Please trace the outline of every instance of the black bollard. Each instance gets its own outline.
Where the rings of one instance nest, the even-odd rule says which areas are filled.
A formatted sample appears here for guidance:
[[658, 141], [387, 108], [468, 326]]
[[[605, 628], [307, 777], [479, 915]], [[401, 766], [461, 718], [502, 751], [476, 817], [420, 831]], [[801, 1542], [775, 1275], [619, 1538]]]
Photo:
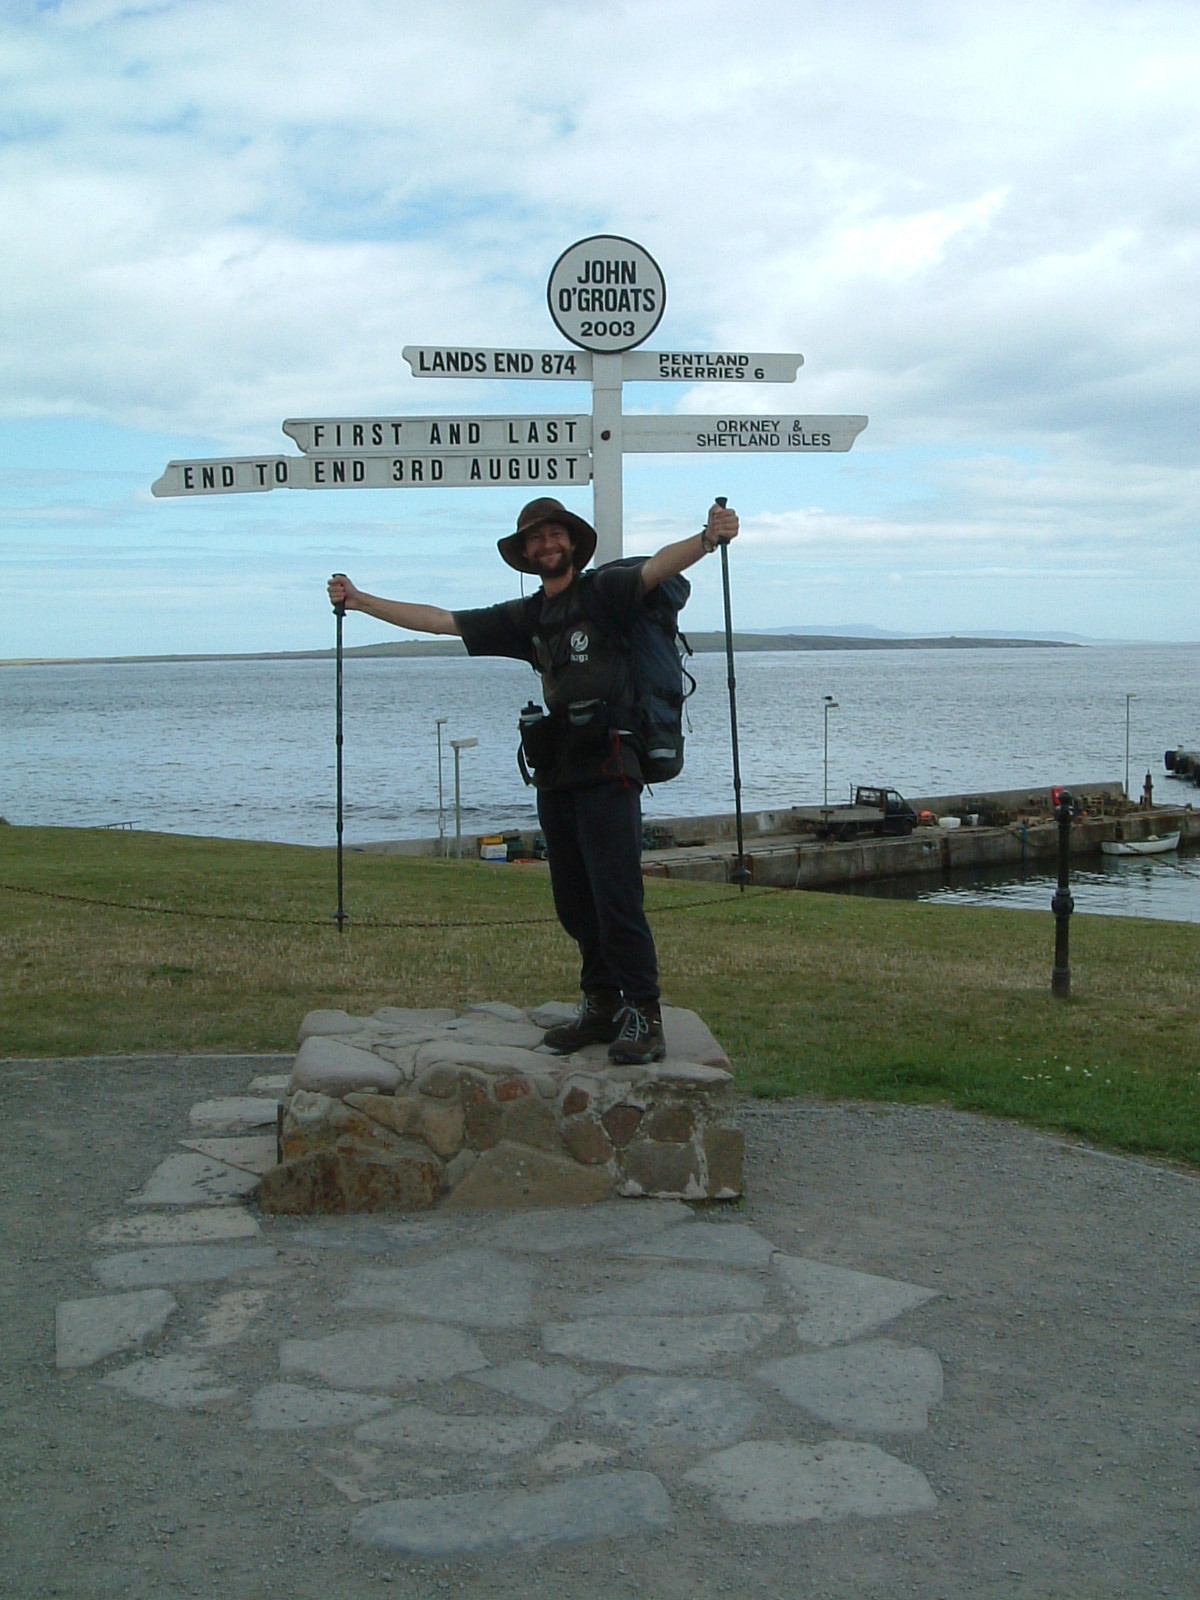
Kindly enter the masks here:
[[1056, 813], [1059, 828], [1058, 845], [1058, 884], [1050, 906], [1056, 918], [1055, 961], [1052, 977], [1052, 993], [1055, 998], [1066, 999], [1070, 997], [1069, 920], [1074, 908], [1074, 902], [1069, 890], [1070, 856], [1070, 830], [1074, 809], [1073, 796], [1064, 790], [1060, 792]]

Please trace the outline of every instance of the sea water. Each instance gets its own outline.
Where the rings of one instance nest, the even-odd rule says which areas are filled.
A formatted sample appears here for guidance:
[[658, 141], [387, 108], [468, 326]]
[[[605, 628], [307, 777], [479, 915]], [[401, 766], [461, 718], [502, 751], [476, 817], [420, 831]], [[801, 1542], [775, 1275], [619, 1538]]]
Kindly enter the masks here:
[[[690, 701], [685, 773], [644, 798], [648, 819], [733, 811], [731, 700], [736, 711], [744, 812], [845, 799], [855, 783], [887, 784], [915, 796], [1125, 781], [1127, 726], [1129, 788], [1138, 794], [1148, 771], [1160, 802], [1200, 803], [1196, 789], [1165, 776], [1164, 750], [1200, 747], [1200, 645], [743, 652], [736, 655], [733, 691], [723, 652], [701, 653], [690, 660], [698, 688]], [[318, 845], [336, 843], [336, 680], [333, 658], [216, 659], [0, 667], [0, 815], [15, 824], [107, 826]], [[539, 699], [536, 675], [520, 663], [449, 657], [345, 657], [343, 665], [343, 842], [455, 836], [455, 740], [478, 739], [458, 752], [458, 816], [464, 836], [537, 826], [533, 798], [516, 768], [517, 714], [527, 699]]]

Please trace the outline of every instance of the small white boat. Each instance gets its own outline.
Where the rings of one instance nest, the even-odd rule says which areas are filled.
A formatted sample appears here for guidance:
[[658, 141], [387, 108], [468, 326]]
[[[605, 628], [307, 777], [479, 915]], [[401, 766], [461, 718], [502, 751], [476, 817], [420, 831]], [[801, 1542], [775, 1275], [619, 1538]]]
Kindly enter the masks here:
[[1172, 851], [1178, 847], [1180, 839], [1180, 830], [1160, 836], [1152, 834], [1142, 839], [1105, 841], [1101, 843], [1101, 853], [1114, 856], [1136, 856], [1160, 854]]

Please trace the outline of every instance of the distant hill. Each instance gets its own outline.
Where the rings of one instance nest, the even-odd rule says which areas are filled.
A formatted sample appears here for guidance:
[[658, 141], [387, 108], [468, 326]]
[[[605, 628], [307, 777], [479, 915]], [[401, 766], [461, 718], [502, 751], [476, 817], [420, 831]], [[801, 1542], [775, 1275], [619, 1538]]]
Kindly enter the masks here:
[[[764, 633], [734, 631], [734, 648], [741, 652], [768, 651], [822, 651], [923, 649], [1024, 648], [1075, 648], [1063, 641], [969, 635], [931, 636], [906, 636], [886, 634], [880, 631], [864, 636], [835, 633], [829, 634], [810, 632]], [[688, 633], [687, 638], [696, 651], [725, 650], [724, 632]]]
[[[882, 650], [915, 649], [1036, 648], [1074, 648], [1078, 645], [1059, 639], [1038, 639], [975, 635], [921, 636], [891, 635], [878, 630], [862, 635], [802, 631], [770, 633], [751, 630], [734, 633], [734, 647], [738, 652]], [[0, 666], [20, 666], [78, 664], [120, 664], [217, 660], [279, 660], [324, 659], [334, 657], [334, 648], [314, 650], [239, 653], [204, 653], [0, 661]], [[355, 658], [394, 657], [451, 657], [466, 654], [462, 642], [456, 639], [419, 639], [345, 647], [342, 655]], [[726, 650], [724, 632], [684, 630], [692, 649], [700, 654]]]

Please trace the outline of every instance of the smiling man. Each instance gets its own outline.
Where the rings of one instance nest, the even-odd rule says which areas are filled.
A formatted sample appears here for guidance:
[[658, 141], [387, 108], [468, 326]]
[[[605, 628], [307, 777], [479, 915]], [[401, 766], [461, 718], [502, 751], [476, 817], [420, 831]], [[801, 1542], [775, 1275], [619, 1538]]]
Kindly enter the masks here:
[[665, 546], [638, 567], [613, 564], [583, 575], [597, 545], [591, 525], [548, 496], [523, 507], [515, 531], [497, 542], [505, 563], [542, 581], [535, 595], [479, 609], [458, 611], [369, 595], [338, 573], [328, 583], [330, 600], [407, 630], [461, 637], [472, 656], [508, 657], [528, 661], [541, 675], [547, 715], [523, 728], [523, 745], [538, 793], [538, 815], [546, 844], [556, 914], [581, 951], [581, 1002], [574, 1020], [546, 1031], [545, 1045], [564, 1055], [596, 1041], [608, 1042], [611, 1061], [638, 1065], [664, 1057], [657, 956], [643, 907], [641, 791], [644, 779], [634, 714], [632, 630], [648, 593], [738, 534], [737, 513], [714, 504], [702, 532]]

